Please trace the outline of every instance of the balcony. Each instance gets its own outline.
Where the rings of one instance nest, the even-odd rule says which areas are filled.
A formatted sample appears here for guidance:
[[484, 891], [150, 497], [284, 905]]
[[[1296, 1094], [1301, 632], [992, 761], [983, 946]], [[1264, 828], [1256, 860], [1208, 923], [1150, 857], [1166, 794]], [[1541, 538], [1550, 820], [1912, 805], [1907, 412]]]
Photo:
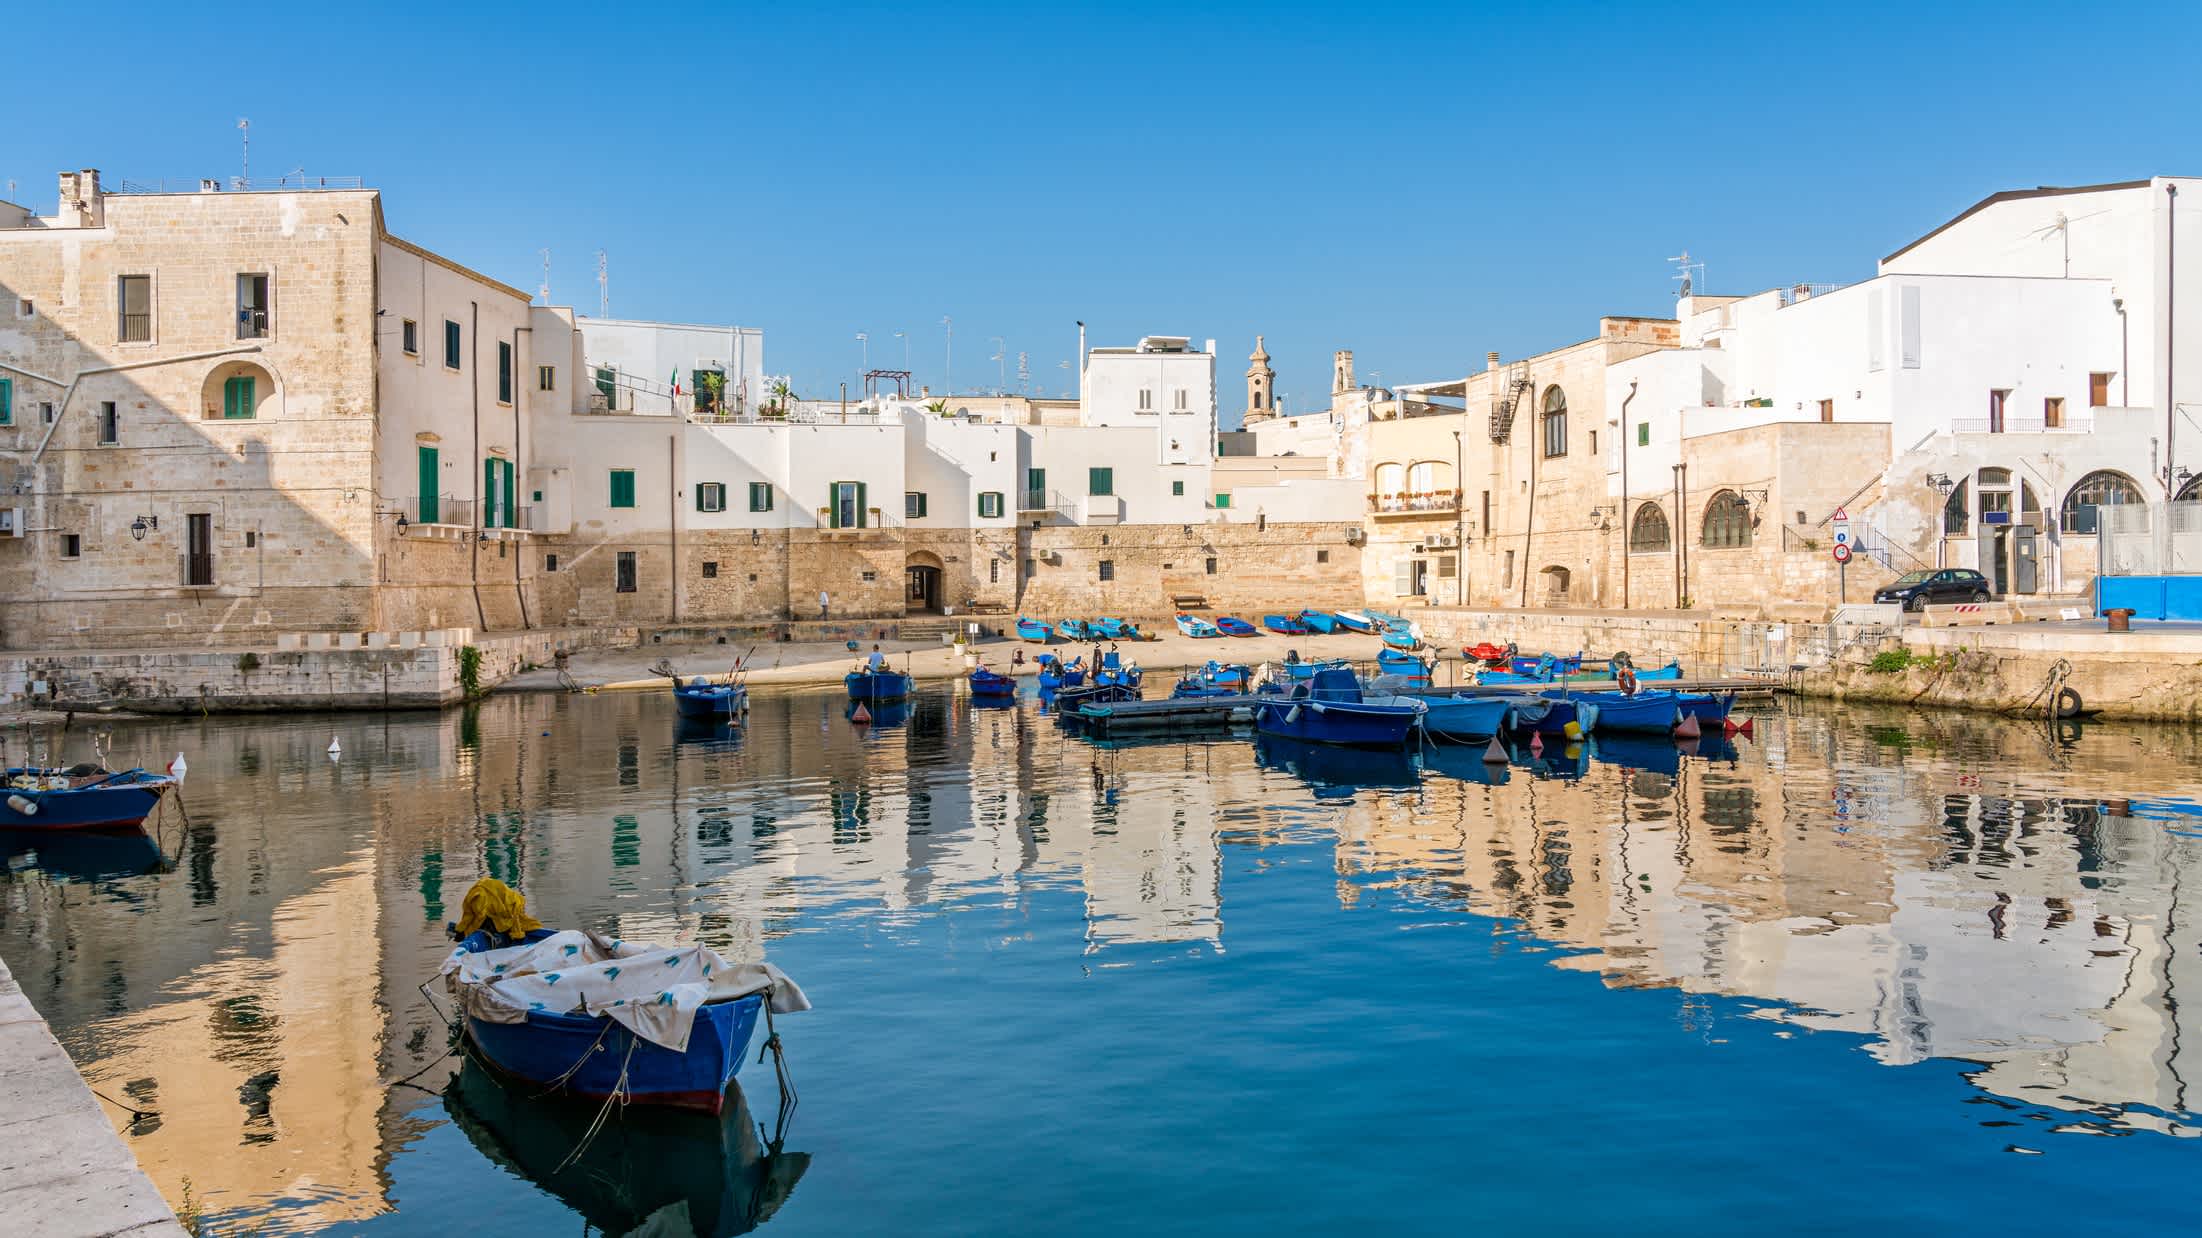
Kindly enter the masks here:
[[1960, 434], [2005, 433], [2092, 433], [2094, 418], [2090, 415], [2067, 415], [2060, 419], [2058, 425], [2048, 425], [2044, 417], [2006, 417], [1999, 420], [1988, 418], [1955, 418], [1950, 422], [1952, 432]]
[[478, 540], [516, 540], [541, 531], [537, 506], [530, 504], [517, 504], [508, 509], [483, 501], [479, 505], [492, 523], [485, 526], [476, 519], [477, 501], [447, 493], [425, 501], [417, 497], [408, 501], [401, 514], [406, 522], [402, 535], [431, 539], [464, 541], [470, 536], [477, 536]]
[[1456, 491], [1435, 492], [1404, 492], [1385, 494], [1372, 494], [1368, 496], [1368, 510], [1378, 518], [1390, 518], [1433, 515], [1454, 516], [1461, 510], [1461, 495]]

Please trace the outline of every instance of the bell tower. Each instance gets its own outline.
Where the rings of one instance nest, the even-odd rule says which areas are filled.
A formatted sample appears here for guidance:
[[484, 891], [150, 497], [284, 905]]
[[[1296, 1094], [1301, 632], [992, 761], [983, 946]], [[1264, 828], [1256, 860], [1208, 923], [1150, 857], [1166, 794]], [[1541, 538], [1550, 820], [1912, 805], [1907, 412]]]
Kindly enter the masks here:
[[1264, 337], [1257, 335], [1257, 347], [1250, 356], [1250, 366], [1246, 373], [1247, 389], [1247, 404], [1243, 417], [1243, 425], [1250, 426], [1274, 417], [1274, 373], [1269, 363], [1270, 359], [1264, 347]]
[[1355, 389], [1354, 356], [1352, 350], [1340, 350], [1334, 353], [1334, 378], [1333, 395], [1340, 395]]

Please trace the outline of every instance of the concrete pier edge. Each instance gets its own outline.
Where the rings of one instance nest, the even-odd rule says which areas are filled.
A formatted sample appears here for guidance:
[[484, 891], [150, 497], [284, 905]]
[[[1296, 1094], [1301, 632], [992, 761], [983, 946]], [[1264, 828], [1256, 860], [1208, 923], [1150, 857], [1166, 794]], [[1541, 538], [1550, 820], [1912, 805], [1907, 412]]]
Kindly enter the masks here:
[[0, 1212], [6, 1232], [19, 1238], [94, 1238], [107, 1235], [182, 1236], [187, 1232], [115, 1130], [94, 1094], [47, 1025], [0, 960]]

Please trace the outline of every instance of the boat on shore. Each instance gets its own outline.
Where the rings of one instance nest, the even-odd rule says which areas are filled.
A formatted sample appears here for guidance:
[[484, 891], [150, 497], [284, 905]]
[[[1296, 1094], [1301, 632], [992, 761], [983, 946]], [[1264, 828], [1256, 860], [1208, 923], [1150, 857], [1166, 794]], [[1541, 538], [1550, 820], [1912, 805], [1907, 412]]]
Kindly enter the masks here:
[[1090, 632], [1088, 623], [1077, 619], [1058, 620], [1053, 626], [1056, 633], [1066, 641], [1081, 641], [1098, 634]]
[[176, 784], [176, 778], [137, 768], [116, 772], [96, 765], [84, 764], [65, 768], [12, 767], [0, 775], [0, 829], [35, 831], [134, 827], [140, 825]]
[[1215, 628], [1224, 635], [1234, 637], [1250, 637], [1257, 634], [1256, 628], [1246, 621], [1235, 616], [1221, 616], [1214, 623]]
[[1023, 641], [1046, 644], [1053, 638], [1053, 630], [1045, 623], [1021, 616], [1014, 622], [1018, 637]]
[[1375, 632], [1380, 625], [1372, 618], [1360, 612], [1352, 611], [1340, 611], [1333, 614], [1334, 625], [1347, 631], [1366, 634]]
[[1264, 693], [1255, 699], [1255, 725], [1259, 732], [1305, 742], [1369, 748], [1398, 748], [1408, 744], [1428, 709], [1422, 701], [1405, 697], [1365, 698], [1359, 680], [1351, 670], [1331, 668], [1293, 686], [1289, 693]]
[[1181, 634], [1190, 638], [1203, 639], [1220, 637], [1222, 634], [1216, 625], [1187, 613], [1178, 613], [1173, 620]]
[[1287, 635], [1309, 635], [1312, 629], [1296, 615], [1269, 614], [1262, 617], [1262, 625], [1270, 631]]
[[1380, 673], [1426, 684], [1430, 681], [1432, 668], [1423, 658], [1408, 653], [1397, 651], [1388, 646], [1378, 652], [1377, 661]]
[[1105, 639], [1116, 640], [1124, 639], [1133, 640], [1142, 639], [1142, 635], [1134, 623], [1120, 618], [1104, 616], [1093, 621], [1088, 626], [1089, 633], [1093, 636]]
[[1337, 616], [1329, 612], [1309, 609], [1305, 609], [1298, 612], [1295, 618], [1311, 632], [1317, 634], [1330, 634], [1338, 628]]

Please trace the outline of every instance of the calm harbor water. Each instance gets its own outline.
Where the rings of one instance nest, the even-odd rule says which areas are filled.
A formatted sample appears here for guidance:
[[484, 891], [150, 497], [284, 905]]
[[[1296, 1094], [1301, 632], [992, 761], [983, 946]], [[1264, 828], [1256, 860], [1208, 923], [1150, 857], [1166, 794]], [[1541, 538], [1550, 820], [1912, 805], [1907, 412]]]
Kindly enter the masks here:
[[[215, 720], [121, 730], [115, 758], [154, 766], [189, 752], [188, 827], [171, 811], [157, 841], [0, 839], [0, 954], [97, 1089], [153, 1111], [124, 1136], [173, 1203], [189, 1198], [218, 1232], [649, 1233], [1462, 1231], [1742, 1233], [2192, 1227], [2186, 1183], [2202, 1165], [2191, 994], [2202, 985], [2202, 825], [2194, 732], [2125, 726], [2063, 731], [1969, 716], [1786, 705], [1761, 716], [1753, 741], [1556, 747], [1495, 772], [1464, 751], [1417, 763], [1225, 740], [1103, 750], [1064, 734], [1032, 704], [978, 710], [941, 691], [887, 726], [852, 728], [838, 692], [759, 693], [746, 735], [683, 730], [661, 696], [505, 697], [450, 715]], [[818, 1009], [781, 1022], [802, 1104], [776, 1152], [757, 1137], [777, 1103], [769, 1066], [743, 1069], [750, 1114], [728, 1124], [627, 1122], [555, 1175], [591, 1115], [516, 1096], [443, 1054], [444, 1028], [423, 994], [467, 885], [486, 874], [518, 885], [542, 920], [774, 960], [806, 985]]]

